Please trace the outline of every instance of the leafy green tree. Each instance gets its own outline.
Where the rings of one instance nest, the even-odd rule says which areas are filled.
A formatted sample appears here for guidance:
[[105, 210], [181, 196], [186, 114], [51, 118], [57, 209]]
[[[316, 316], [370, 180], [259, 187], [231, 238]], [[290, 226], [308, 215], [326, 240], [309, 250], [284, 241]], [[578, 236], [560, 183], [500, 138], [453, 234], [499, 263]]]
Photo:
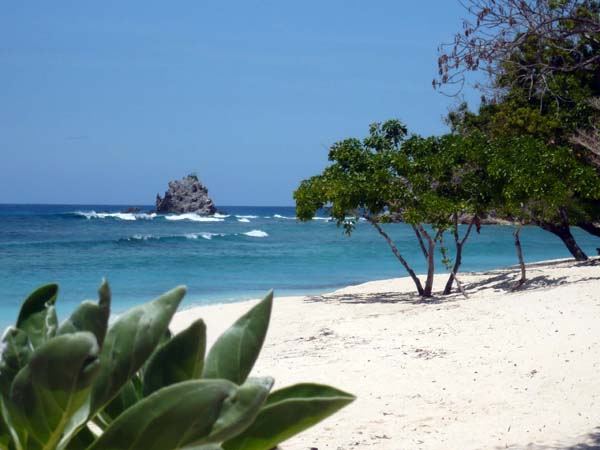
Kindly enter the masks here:
[[592, 107], [595, 112], [595, 116], [590, 121], [589, 126], [580, 127], [571, 138], [571, 143], [580, 148], [586, 150], [589, 159], [591, 163], [600, 168], [600, 97], [596, 97], [588, 100], [588, 104]]
[[575, 225], [578, 217], [590, 210], [588, 203], [596, 203], [600, 197], [600, 181], [594, 169], [578, 160], [568, 148], [548, 145], [532, 137], [521, 137], [492, 141], [489, 150], [489, 172], [492, 184], [498, 187], [497, 207], [507, 217], [516, 218], [520, 222], [535, 224], [559, 237], [578, 261], [588, 259], [576, 242], [570, 231], [570, 226]]
[[[499, 104], [482, 106], [478, 114], [471, 113], [464, 104], [448, 115], [447, 121], [454, 133], [467, 136], [484, 133], [489, 141], [489, 145], [481, 147], [487, 154], [493, 177], [489, 182], [496, 186], [495, 191], [501, 193], [493, 207], [507, 219], [533, 223], [559, 237], [576, 260], [586, 260], [587, 256], [577, 243], [569, 228], [573, 226], [579, 226], [592, 234], [599, 235], [600, 230], [594, 223], [600, 219], [600, 199], [598, 188], [600, 181], [597, 170], [582, 154], [569, 147], [567, 132], [543, 128], [541, 124], [551, 122], [553, 116], [540, 115], [531, 107], [525, 107], [521, 110], [510, 111], [511, 106], [517, 108], [516, 101], [509, 100]], [[529, 111], [539, 119], [530, 131], [521, 129], [528, 121], [513, 122], [500, 124], [500, 119], [508, 117], [519, 118], [519, 111]]]
[[[329, 159], [332, 163], [321, 174], [302, 181], [298, 188], [294, 193], [297, 217], [301, 220], [311, 220], [317, 211], [326, 206], [332, 218], [350, 235], [355, 227], [357, 217], [362, 218], [370, 223], [386, 241], [413, 281], [420, 296], [429, 297], [432, 291], [434, 266], [434, 251], [438, 237], [437, 232], [433, 237], [416, 217], [411, 217], [413, 227], [426, 257], [428, 268], [428, 275], [424, 285], [381, 224], [391, 221], [390, 215], [397, 214], [414, 200], [410, 183], [406, 176], [411, 165], [410, 157], [401, 151], [401, 147], [406, 138], [407, 128], [400, 121], [392, 120], [382, 123], [375, 123], [370, 126], [370, 135], [362, 141], [352, 138], [335, 143], [329, 150]], [[427, 247], [422, 241], [427, 240]]]
[[[597, 111], [595, 100], [600, 94], [600, 2], [593, 0], [528, 0], [524, 1], [502, 0], [470, 0], [466, 2], [468, 17], [451, 45], [442, 47], [439, 61], [440, 77], [435, 86], [447, 86], [457, 81], [460, 89], [468, 72], [483, 71], [488, 77], [478, 85], [484, 94], [478, 114], [470, 113], [464, 104], [447, 117], [454, 133], [467, 134], [477, 130], [486, 134], [490, 140], [506, 143], [513, 139], [534, 139], [541, 152], [537, 155], [526, 153], [520, 164], [530, 164], [536, 171], [517, 166], [519, 171], [528, 171], [531, 177], [540, 177], [538, 184], [544, 186], [544, 191], [529, 190], [531, 199], [522, 198], [525, 204], [534, 204], [547, 193], [551, 182], [545, 169], [561, 167], [574, 171], [583, 170], [579, 164], [598, 166], [597, 143]], [[564, 196], [560, 192], [564, 183], [556, 177], [556, 199], [562, 196], [564, 204], [543, 209], [543, 214], [533, 208], [534, 214], [526, 214], [532, 221], [561, 238], [575, 258], [582, 260], [586, 258], [567, 227], [576, 225], [595, 235], [600, 235], [600, 230], [595, 222], [600, 218], [598, 200], [585, 192], [589, 180], [584, 176], [579, 187], [576, 180], [569, 179], [570, 195]]]
[[[425, 138], [417, 136], [406, 137], [407, 129], [400, 121], [392, 120], [371, 125], [369, 136], [363, 140], [347, 139], [334, 144], [329, 151], [330, 165], [321, 174], [303, 181], [294, 194], [299, 220], [310, 220], [320, 208], [327, 207], [332, 217], [350, 234], [357, 222], [347, 216], [359, 217], [369, 222], [386, 241], [415, 284], [418, 294], [424, 297], [431, 297], [435, 270], [435, 253], [445, 231], [451, 230], [456, 244], [456, 256], [445, 291], [449, 293], [456, 278], [462, 259], [462, 249], [474, 226], [478, 228], [478, 214], [483, 211], [486, 196], [478, 182], [478, 166], [465, 164], [467, 158], [475, 158], [477, 145], [475, 139], [455, 135]], [[427, 265], [427, 274], [423, 284], [381, 224], [402, 220], [413, 228], [418, 245]], [[461, 238], [459, 231], [459, 215], [470, 212], [468, 228]]]
[[[427, 150], [414, 157], [417, 174], [427, 181], [421, 187], [421, 192], [425, 195], [434, 195], [438, 204], [427, 210], [427, 221], [439, 229], [446, 230], [451, 234], [455, 247], [454, 261], [448, 259], [443, 246], [444, 260], [450, 272], [443, 294], [450, 294], [454, 281], [464, 293], [457, 278], [457, 273], [462, 263], [462, 255], [464, 247], [473, 229], [480, 233], [480, 218], [488, 214], [494, 193], [486, 177], [486, 151], [487, 139], [480, 132], [467, 135], [451, 134], [424, 139], [416, 137], [412, 139], [424, 143]], [[461, 237], [459, 226], [463, 222], [467, 227]], [[446, 206], [438, 212], [436, 209], [441, 202]]]

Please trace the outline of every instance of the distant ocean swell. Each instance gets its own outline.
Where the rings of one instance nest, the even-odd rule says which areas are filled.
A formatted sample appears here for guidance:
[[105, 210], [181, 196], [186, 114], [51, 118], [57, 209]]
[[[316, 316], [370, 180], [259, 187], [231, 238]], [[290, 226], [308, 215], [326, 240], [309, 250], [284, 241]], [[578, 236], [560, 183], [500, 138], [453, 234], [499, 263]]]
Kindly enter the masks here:
[[119, 239], [118, 242], [147, 241], [172, 240], [196, 240], [200, 239], [211, 240], [214, 238], [222, 238], [244, 236], [254, 238], [265, 238], [269, 236], [267, 232], [260, 230], [251, 230], [251, 231], [239, 233], [215, 233], [209, 232], [191, 233], [187, 233], [179, 235], [167, 235], [137, 234], [127, 238]]
[[[242, 223], [248, 223], [252, 220], [260, 218], [258, 215], [239, 215], [221, 214], [217, 213], [213, 215], [206, 216], [193, 213], [175, 214], [161, 215], [154, 213], [139, 213], [117, 212], [76, 211], [62, 214], [67, 217], [84, 218], [89, 220], [96, 219], [111, 219], [125, 221], [147, 220], [162, 219], [172, 221], [209, 222], [222, 222], [231, 217]], [[272, 216], [264, 216], [263, 219], [290, 220], [298, 220], [293, 216], [284, 216], [277, 213]], [[323, 221], [331, 221], [330, 217], [314, 217], [314, 220]]]
[[113, 240], [89, 240], [41, 241], [27, 241], [3, 243], [6, 248], [29, 247], [44, 247], [48, 248], [57, 247], [69, 247], [76, 248], [81, 247], [85, 248], [91, 245], [104, 245], [114, 243], [119, 244], [131, 242], [162, 241], [184, 241], [189, 240], [193, 241], [201, 239], [208, 240], [215, 238], [233, 239], [252, 238], [265, 238], [269, 237], [269, 233], [256, 229], [245, 232], [231, 233], [199, 232], [167, 235], [137, 233], [128, 237], [120, 238]]

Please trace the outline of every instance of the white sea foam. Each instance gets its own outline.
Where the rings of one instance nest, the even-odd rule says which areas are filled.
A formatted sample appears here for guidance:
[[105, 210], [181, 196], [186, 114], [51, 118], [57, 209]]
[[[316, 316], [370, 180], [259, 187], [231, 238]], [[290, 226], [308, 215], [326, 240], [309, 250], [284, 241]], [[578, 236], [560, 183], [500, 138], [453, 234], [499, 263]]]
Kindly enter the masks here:
[[277, 214], [273, 215], [274, 218], [281, 219], [292, 220], [296, 220], [296, 217], [290, 217]]
[[251, 230], [251, 231], [243, 233], [245, 235], [251, 237], [261, 238], [270, 236], [265, 232], [261, 230]]
[[235, 217], [239, 219], [256, 219], [259, 217], [255, 215], [236, 215]]
[[245, 223], [249, 223], [251, 221], [247, 218], [240, 218], [236, 220], [239, 222]]
[[160, 238], [159, 236], [155, 236], [150, 234], [136, 234], [126, 239], [128, 241], [140, 241], [155, 240], [159, 240]]
[[202, 216], [195, 213], [184, 213], [186, 214], [172, 215], [168, 215], [164, 218], [171, 221], [187, 220], [197, 222], [221, 222], [225, 219], [216, 217], [208, 216]]
[[204, 238], [202, 239], [210, 240], [214, 237], [223, 237], [227, 235], [222, 233], [221, 233], [201, 232], [203, 233], [189, 233], [184, 235], [185, 239], [196, 240], [199, 238]]
[[331, 218], [327, 217], [314, 217], [313, 220], [327, 221], [331, 221]]
[[218, 233], [202, 232], [204, 233], [200, 233], [200, 237], [204, 238], [202, 239], [210, 240], [214, 237], [223, 237], [227, 235], [222, 233]]
[[130, 237], [125, 239], [121, 239], [121, 241], [147, 241], [151, 240], [174, 239], [181, 239], [183, 238], [191, 240], [196, 240], [200, 238], [210, 240], [214, 237], [223, 237], [227, 235], [222, 233], [200, 232], [202, 233], [189, 233], [178, 235], [171, 235], [157, 236], [150, 234], [136, 234]]
[[225, 214], [215, 213], [213, 216], [213, 217], [218, 218], [224, 218], [222, 219], [227, 218], [231, 216], [229, 214]]
[[145, 213], [122, 213], [118, 212], [114, 213], [98, 213], [94, 211], [77, 211], [73, 214], [86, 217], [87, 220], [94, 219], [105, 219], [109, 218], [118, 219], [126, 221], [134, 221], [139, 219], [146, 220], [151, 220], [155, 218], [157, 214], [153, 213], [149, 214]]

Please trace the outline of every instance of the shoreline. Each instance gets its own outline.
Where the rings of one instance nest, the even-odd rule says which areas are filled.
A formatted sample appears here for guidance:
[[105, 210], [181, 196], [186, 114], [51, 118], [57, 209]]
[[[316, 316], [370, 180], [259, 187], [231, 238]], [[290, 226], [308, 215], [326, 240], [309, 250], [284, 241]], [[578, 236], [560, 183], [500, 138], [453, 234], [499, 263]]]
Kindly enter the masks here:
[[[293, 299], [318, 297], [330, 295], [334, 295], [336, 292], [373, 283], [382, 283], [401, 280], [404, 286], [404, 280], [409, 281], [413, 287], [410, 277], [408, 275], [399, 277], [371, 279], [349, 284], [334, 284], [325, 288], [319, 288], [312, 290], [306, 290], [298, 289], [298, 292], [284, 294], [279, 296], [276, 289], [274, 291], [276, 297], [280, 299], [295, 298]], [[210, 302], [203, 303], [199, 300], [190, 299], [190, 305], [183, 305], [179, 310], [178, 314], [192, 310], [219, 305], [246, 304], [250, 305], [263, 298], [251, 295], [242, 295], [244, 296], [210, 298]], [[459, 271], [457, 275], [461, 281], [463, 276], [481, 276], [499, 271], [502, 272], [509, 272], [512, 270], [519, 271], [519, 265], [515, 264], [479, 271], [467, 271], [463, 272]], [[554, 258], [556, 259], [543, 260], [526, 263], [526, 269], [542, 266], [565, 263], [579, 264], [571, 258]], [[436, 271], [435, 278], [436, 281], [433, 298], [444, 298], [445, 296], [439, 295], [444, 286], [440, 284], [439, 278], [449, 277], [450, 272], [445, 270]], [[426, 276], [426, 272], [416, 272], [417, 277], [422, 278]], [[454, 283], [452, 295], [458, 295], [459, 293]], [[597, 259], [600, 264], [600, 256], [591, 256], [590, 261]], [[264, 291], [264, 296], [268, 291], [268, 289]], [[410, 291], [409, 287], [406, 291]]]
[[[252, 375], [273, 375], [276, 380], [275, 389], [302, 381], [310, 381], [330, 384], [356, 395], [356, 403], [282, 445], [283, 450], [330, 449], [421, 449], [566, 448], [600, 441], [597, 428], [600, 415], [600, 389], [597, 382], [600, 352], [600, 258], [593, 258], [585, 263], [556, 260], [527, 264], [529, 283], [521, 291], [505, 292], [518, 275], [512, 267], [477, 273], [463, 273], [460, 278], [469, 294], [468, 300], [458, 293], [423, 301], [416, 296], [410, 279], [399, 278], [369, 282], [336, 290], [323, 295], [276, 297], [268, 336]], [[173, 319], [172, 328], [179, 331], [200, 316], [207, 322], [208, 345], [256, 301], [198, 306], [183, 310]], [[440, 290], [447, 277], [436, 276], [436, 289]]]

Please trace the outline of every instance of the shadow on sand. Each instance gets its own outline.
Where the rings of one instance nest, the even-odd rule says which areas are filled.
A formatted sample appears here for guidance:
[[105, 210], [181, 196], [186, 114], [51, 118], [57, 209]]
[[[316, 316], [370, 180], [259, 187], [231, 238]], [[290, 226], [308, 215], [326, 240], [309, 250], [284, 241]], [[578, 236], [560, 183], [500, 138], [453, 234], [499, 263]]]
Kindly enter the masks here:
[[[482, 279], [469, 283], [463, 282], [466, 294], [470, 295], [484, 290], [503, 291], [508, 292], [533, 291], [566, 284], [573, 284], [595, 280], [600, 280], [600, 277], [589, 277], [578, 279], [570, 279], [566, 276], [557, 276], [539, 275], [530, 277], [517, 291], [512, 291], [518, 278], [518, 266], [491, 271], [480, 274], [465, 274], [469, 275], [480, 275]], [[415, 292], [385, 292], [363, 293], [333, 293], [307, 297], [304, 301], [311, 302], [321, 302], [334, 301], [353, 304], [372, 303], [386, 303], [425, 304], [429, 305], [453, 302], [465, 298], [455, 289], [452, 294], [445, 296], [434, 293], [434, 297], [422, 298]], [[562, 265], [568, 267], [595, 266], [600, 266], [600, 257], [584, 262], [569, 262], [567, 266], [565, 260], [540, 263], [527, 264], [528, 271], [540, 267], [557, 267]]]
[[565, 444], [556, 444], [548, 445], [530, 444], [524, 447], [520, 446], [497, 447], [497, 450], [508, 448], [508, 449], [512, 449], [539, 450], [600, 450], [600, 427], [597, 427], [595, 430], [584, 436], [580, 437], [581, 442], [573, 445]]
[[600, 450], [600, 427], [597, 427], [595, 430], [587, 435], [585, 440], [581, 443], [566, 447], [555, 447], [553, 448], [564, 450]]

